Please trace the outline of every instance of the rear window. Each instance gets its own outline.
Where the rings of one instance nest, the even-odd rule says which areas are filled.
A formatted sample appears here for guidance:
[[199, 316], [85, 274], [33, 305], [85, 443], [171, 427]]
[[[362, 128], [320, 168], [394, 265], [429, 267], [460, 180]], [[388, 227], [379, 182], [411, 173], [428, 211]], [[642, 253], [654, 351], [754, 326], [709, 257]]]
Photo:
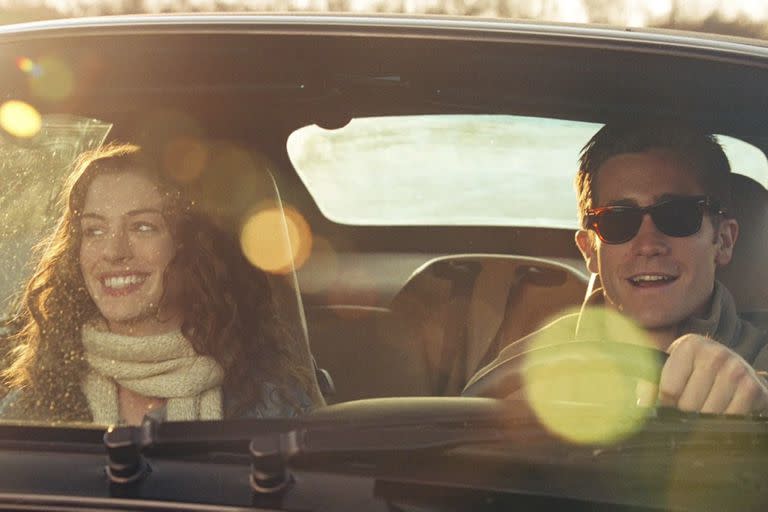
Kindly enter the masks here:
[[[489, 225], [576, 228], [576, 196], [573, 185], [580, 149], [601, 128], [602, 124], [533, 117], [489, 115], [442, 115], [365, 118], [354, 119], [342, 129], [326, 130], [314, 125], [298, 129], [288, 140], [288, 153], [302, 180], [325, 216], [338, 223], [357, 225]], [[768, 162], [762, 150], [740, 140], [721, 135], [720, 139], [735, 171], [747, 175], [768, 187]]]

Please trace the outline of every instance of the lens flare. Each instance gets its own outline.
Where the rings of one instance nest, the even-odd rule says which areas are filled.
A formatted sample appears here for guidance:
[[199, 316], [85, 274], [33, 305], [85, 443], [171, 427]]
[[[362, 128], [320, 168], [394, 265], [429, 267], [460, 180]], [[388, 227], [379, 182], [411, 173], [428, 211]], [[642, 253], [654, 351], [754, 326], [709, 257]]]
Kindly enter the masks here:
[[578, 338], [597, 342], [587, 344], [567, 341], [573, 339], [573, 323], [561, 322], [555, 323], [538, 336], [527, 353], [523, 373], [526, 397], [542, 424], [555, 434], [573, 443], [586, 444], [609, 444], [627, 437], [643, 426], [648, 410], [637, 406], [639, 374], [658, 377], [661, 368], [651, 352], [631, 351], [638, 359], [630, 361], [619, 359], [607, 340], [650, 347], [651, 343], [641, 329], [618, 313], [601, 308], [587, 310], [582, 314]]
[[33, 94], [42, 99], [54, 101], [64, 99], [70, 96], [74, 90], [75, 81], [73, 73], [69, 65], [62, 60], [54, 57], [43, 57], [37, 64], [38, 71], [30, 74], [30, 87]]
[[311, 232], [306, 222], [300, 214], [294, 210], [288, 209], [284, 212], [278, 205], [255, 211], [244, 223], [240, 234], [241, 249], [248, 260], [254, 265], [268, 272], [278, 274], [286, 274], [299, 267], [305, 262], [311, 251]]
[[15, 137], [28, 138], [35, 136], [40, 130], [42, 126], [42, 118], [39, 112], [30, 104], [16, 100], [11, 100], [0, 105], [0, 126], [7, 132]]
[[199, 207], [208, 214], [223, 221], [228, 224], [240, 226], [253, 213], [256, 206], [266, 203], [277, 204], [279, 196], [270, 172], [271, 165], [261, 154], [249, 151], [237, 145], [226, 142], [213, 142], [208, 144], [207, 164], [195, 186], [200, 189]]
[[182, 136], [172, 140], [165, 146], [163, 154], [163, 164], [165, 173], [174, 180], [180, 183], [187, 184], [191, 183], [199, 179], [203, 172], [208, 161], [209, 155], [208, 149], [202, 140], [194, 137], [188, 137]]
[[27, 57], [17, 57], [16, 64], [18, 69], [27, 74], [29, 74], [35, 77], [39, 76], [41, 70], [39, 66], [31, 59]]
[[303, 215], [293, 208], [288, 207], [285, 210], [286, 219], [289, 225], [294, 225], [296, 233], [296, 238], [291, 238], [290, 241], [293, 249], [294, 261], [294, 265], [297, 270], [304, 266], [312, 251], [313, 243], [313, 236], [309, 225]]

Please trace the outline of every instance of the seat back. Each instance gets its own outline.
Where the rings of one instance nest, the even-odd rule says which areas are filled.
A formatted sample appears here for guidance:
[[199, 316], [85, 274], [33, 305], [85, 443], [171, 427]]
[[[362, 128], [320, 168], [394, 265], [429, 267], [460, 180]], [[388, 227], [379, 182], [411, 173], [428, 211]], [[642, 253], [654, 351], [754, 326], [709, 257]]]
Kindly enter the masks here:
[[458, 395], [470, 377], [507, 345], [540, 327], [546, 321], [569, 307], [578, 307], [586, 290], [587, 277], [567, 265], [539, 258], [503, 255], [456, 255], [432, 260], [416, 271], [393, 301], [391, 307], [393, 318], [410, 332], [412, 352], [421, 354], [429, 382], [429, 395]]
[[732, 181], [732, 191], [733, 201], [732, 214], [739, 223], [739, 235], [734, 248], [733, 258], [729, 265], [718, 269], [716, 276], [728, 289], [735, 299], [738, 311], [742, 312], [764, 310], [768, 310], [768, 190], [755, 180], [742, 175], [734, 174]]

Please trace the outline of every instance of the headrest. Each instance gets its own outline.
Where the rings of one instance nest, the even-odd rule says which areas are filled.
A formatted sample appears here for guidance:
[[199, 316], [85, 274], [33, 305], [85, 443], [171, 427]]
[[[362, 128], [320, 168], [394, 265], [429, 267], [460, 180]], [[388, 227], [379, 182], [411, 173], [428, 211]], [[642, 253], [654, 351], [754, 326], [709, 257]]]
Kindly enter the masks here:
[[733, 258], [729, 265], [718, 269], [716, 277], [725, 285], [732, 294], [740, 312], [768, 309], [768, 190], [755, 180], [735, 173], [732, 177], [732, 214], [739, 224], [739, 233], [734, 250]]

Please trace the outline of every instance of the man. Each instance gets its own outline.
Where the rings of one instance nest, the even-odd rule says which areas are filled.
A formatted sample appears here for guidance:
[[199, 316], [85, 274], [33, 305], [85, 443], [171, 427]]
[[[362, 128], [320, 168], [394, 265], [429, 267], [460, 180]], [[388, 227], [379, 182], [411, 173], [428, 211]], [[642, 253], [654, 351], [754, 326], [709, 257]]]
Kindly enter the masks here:
[[[590, 272], [599, 276], [602, 287], [591, 299], [627, 317], [642, 329], [655, 346], [670, 355], [661, 372], [657, 396], [639, 398], [649, 406], [656, 397], [660, 404], [685, 410], [711, 413], [744, 414], [768, 409], [768, 383], [756, 370], [768, 370], [768, 333], [737, 317], [733, 296], [714, 278], [717, 267], [729, 264], [739, 232], [738, 222], [727, 214], [730, 203], [730, 167], [725, 153], [713, 137], [686, 126], [674, 124], [630, 123], [604, 126], [583, 148], [576, 183], [582, 229], [576, 233], [576, 242]], [[497, 364], [530, 348], [530, 343], [556, 326], [574, 324], [574, 333], [582, 319], [572, 314], [505, 348], [494, 361], [477, 375], [487, 374]]]

